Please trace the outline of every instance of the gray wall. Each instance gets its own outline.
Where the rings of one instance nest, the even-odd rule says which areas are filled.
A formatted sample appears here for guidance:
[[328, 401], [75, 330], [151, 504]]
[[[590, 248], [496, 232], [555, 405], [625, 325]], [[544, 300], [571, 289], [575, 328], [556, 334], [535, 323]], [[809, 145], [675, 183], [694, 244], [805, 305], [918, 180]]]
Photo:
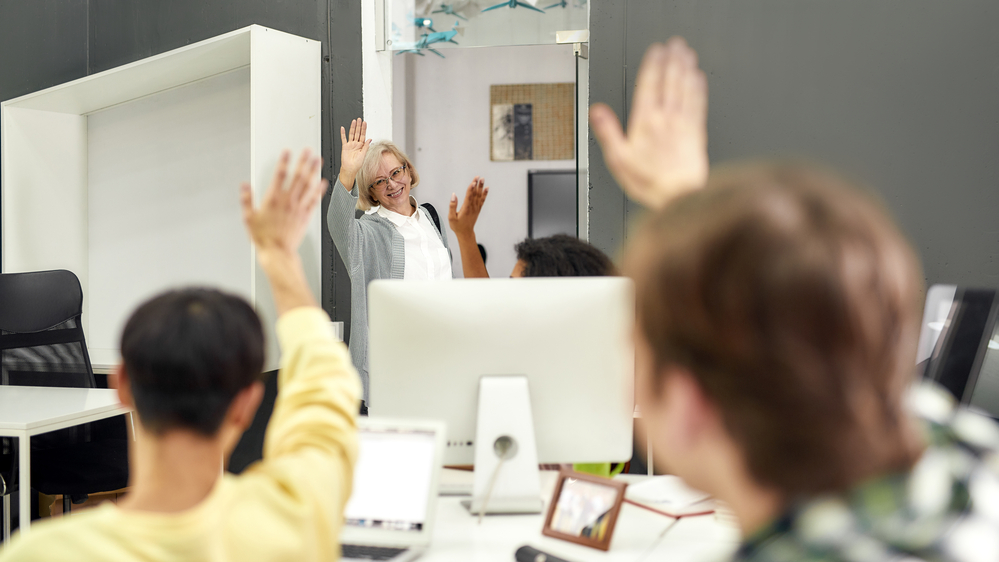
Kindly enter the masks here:
[[[331, 132], [361, 113], [361, 25], [360, 2], [353, 0], [87, 0], [0, 0], [0, 100], [5, 100], [128, 63], [253, 24], [257, 24], [321, 41], [324, 59], [322, 100], [323, 108], [322, 152], [326, 163], [323, 176], [332, 178], [339, 167], [339, 146], [333, 147]], [[323, 306], [338, 320], [349, 320], [349, 279], [329, 237], [323, 236], [323, 249]]]
[[[640, 58], [649, 44], [676, 34], [684, 36], [698, 52], [710, 83], [709, 150], [712, 163], [758, 156], [804, 156], [833, 165], [861, 183], [872, 187], [883, 199], [921, 255], [928, 282], [999, 286], [999, 31], [999, 4], [993, 0], [907, 0], [838, 0], [834, 2], [799, 2], [792, 0], [603, 0], [591, 6], [591, 102], [604, 101], [625, 116]], [[641, 212], [625, 200], [604, 167], [599, 149], [591, 137], [591, 191], [590, 240], [608, 252], [616, 252], [625, 238], [626, 226]]]

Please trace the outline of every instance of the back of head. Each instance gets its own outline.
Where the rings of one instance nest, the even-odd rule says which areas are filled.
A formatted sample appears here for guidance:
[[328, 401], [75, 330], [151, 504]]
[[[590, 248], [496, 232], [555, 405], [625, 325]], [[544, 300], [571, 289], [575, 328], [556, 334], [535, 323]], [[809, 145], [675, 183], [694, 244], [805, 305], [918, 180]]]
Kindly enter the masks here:
[[592, 245], [575, 237], [562, 234], [536, 239], [526, 239], [515, 246], [517, 259], [524, 263], [523, 277], [599, 276], [615, 275], [615, 269], [611, 260], [601, 251]]
[[718, 407], [727, 431], [743, 449], [752, 477], [791, 496], [846, 489], [865, 477], [909, 467], [920, 451], [902, 402], [912, 377], [923, 286], [917, 258], [896, 227], [877, 204], [832, 174], [801, 164], [754, 164], [734, 167], [712, 176], [706, 188], [675, 201], [644, 225], [626, 260], [628, 272], [635, 278], [640, 329], [654, 354], [656, 385], [672, 365], [688, 370]]
[[241, 298], [210, 289], [183, 289], [162, 294], [141, 305], [130, 317], [123, 331], [121, 346], [123, 361], [129, 378], [137, 412], [144, 427], [156, 435], [175, 429], [189, 430], [205, 436], [212, 436], [217, 432], [234, 397], [260, 377], [264, 358], [263, 332], [259, 318], [249, 304]]

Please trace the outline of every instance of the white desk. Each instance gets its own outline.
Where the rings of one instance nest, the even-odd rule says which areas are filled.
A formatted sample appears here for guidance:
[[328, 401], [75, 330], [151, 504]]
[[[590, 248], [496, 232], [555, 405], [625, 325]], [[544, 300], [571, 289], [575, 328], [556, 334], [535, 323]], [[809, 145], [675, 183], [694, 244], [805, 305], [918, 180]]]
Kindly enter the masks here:
[[[740, 537], [737, 527], [713, 515], [681, 519], [659, 540], [660, 535], [674, 520], [628, 504], [622, 506], [610, 550], [606, 552], [543, 536], [541, 531], [545, 514], [485, 516], [481, 525], [459, 502], [467, 497], [445, 496], [439, 498], [431, 547], [419, 562], [481, 561], [513, 562], [516, 549], [526, 544], [574, 562], [595, 561], [638, 562], [640, 558], [651, 560], [714, 562], [729, 559], [738, 547]], [[549, 499], [554, 485], [556, 472], [544, 471], [542, 475], [542, 492]], [[647, 477], [627, 474], [623, 479], [635, 482]]]
[[[19, 439], [19, 476], [18, 480], [20, 519], [20, 531], [22, 535], [28, 533], [30, 525], [30, 440], [32, 436], [123, 414], [131, 411], [119, 403], [116, 391], [107, 389], [61, 388], [10, 386], [0, 386], [0, 437], [14, 437]], [[9, 495], [4, 497], [4, 541], [8, 542], [10, 528]]]

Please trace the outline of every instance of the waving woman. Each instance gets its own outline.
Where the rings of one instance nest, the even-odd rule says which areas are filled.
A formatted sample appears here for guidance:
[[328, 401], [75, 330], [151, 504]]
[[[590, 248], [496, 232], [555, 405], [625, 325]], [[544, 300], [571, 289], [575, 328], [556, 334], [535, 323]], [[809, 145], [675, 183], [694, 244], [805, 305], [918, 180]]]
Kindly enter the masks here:
[[[328, 226], [335, 245], [347, 268], [351, 281], [351, 321], [350, 348], [352, 359], [363, 380], [365, 402], [368, 396], [367, 329], [367, 284], [376, 279], [452, 279], [452, 262], [446, 234], [442, 230], [436, 210], [428, 204], [419, 205], [410, 192], [419, 184], [419, 175], [406, 155], [390, 141], [371, 142], [366, 136], [366, 123], [360, 119], [354, 119], [348, 131], [341, 127], [342, 152], [341, 166], [328, 211]], [[355, 219], [355, 208], [365, 212]]]

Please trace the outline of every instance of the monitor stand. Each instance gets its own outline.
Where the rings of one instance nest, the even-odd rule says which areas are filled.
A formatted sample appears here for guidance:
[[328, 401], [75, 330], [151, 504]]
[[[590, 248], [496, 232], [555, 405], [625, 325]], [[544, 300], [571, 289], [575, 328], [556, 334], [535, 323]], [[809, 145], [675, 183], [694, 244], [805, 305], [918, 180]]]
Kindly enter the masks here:
[[461, 502], [474, 514], [479, 515], [481, 511], [492, 514], [540, 513], [544, 504], [541, 497], [539, 468], [527, 376], [485, 376], [480, 379], [472, 501]]

